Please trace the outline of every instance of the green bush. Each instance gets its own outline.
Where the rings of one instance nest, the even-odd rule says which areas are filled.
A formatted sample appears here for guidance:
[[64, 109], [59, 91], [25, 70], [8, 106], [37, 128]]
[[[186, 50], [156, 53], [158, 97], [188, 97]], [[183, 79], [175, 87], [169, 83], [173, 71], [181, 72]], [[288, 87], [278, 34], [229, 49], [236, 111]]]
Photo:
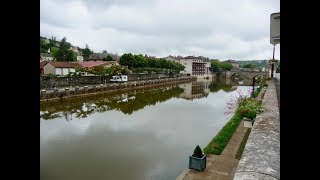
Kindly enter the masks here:
[[195, 157], [202, 158], [203, 156], [203, 154], [201, 149], [199, 145], [197, 145], [192, 156]]
[[45, 75], [41, 75], [40, 78], [44, 80], [49, 80], [57, 76], [53, 74], [43, 74]]

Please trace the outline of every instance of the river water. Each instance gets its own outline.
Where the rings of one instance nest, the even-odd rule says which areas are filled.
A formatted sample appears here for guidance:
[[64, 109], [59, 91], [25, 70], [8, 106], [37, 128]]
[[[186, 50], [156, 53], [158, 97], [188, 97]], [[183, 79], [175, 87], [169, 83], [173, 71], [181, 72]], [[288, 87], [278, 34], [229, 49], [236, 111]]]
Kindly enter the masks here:
[[156, 88], [128, 93], [116, 93], [50, 103], [41, 103], [40, 110], [40, 175], [42, 180], [99, 180], [110, 179], [114, 180], [121, 179], [153, 179], [166, 180], [175, 179], [188, 165], [188, 156], [192, 154], [195, 147], [199, 144], [202, 150], [227, 122], [231, 118], [224, 113], [228, 110], [226, 103], [240, 91], [248, 96], [251, 86], [234, 86], [208, 81], [198, 81], [168, 87]]

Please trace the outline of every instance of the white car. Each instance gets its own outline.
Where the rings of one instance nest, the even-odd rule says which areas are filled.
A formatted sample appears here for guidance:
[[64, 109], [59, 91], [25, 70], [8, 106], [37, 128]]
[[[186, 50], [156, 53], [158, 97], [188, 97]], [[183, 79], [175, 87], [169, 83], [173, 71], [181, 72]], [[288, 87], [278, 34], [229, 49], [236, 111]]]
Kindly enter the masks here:
[[116, 76], [111, 76], [113, 77], [109, 80], [112, 82], [127, 82], [128, 80], [128, 79], [127, 75], [118, 75]]

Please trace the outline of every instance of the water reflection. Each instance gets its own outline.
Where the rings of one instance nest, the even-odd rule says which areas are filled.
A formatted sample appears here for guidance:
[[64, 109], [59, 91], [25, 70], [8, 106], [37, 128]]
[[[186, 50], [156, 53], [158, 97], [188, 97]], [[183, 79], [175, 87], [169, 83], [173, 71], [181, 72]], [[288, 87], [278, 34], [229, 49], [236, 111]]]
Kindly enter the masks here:
[[68, 99], [55, 102], [42, 103], [40, 106], [40, 119], [48, 120], [60, 117], [64, 117], [68, 121], [74, 118], [85, 118], [97, 112], [101, 113], [106, 111], [115, 110], [123, 112], [125, 114], [131, 114], [136, 111], [140, 110], [147, 106], [154, 105], [168, 100], [172, 98], [181, 98], [189, 100], [200, 98], [204, 98], [208, 96], [209, 92], [216, 92], [220, 90], [227, 92], [234, 91], [236, 86], [222, 84], [218, 82], [204, 80], [200, 81], [196, 81], [176, 86], [171, 86], [163, 88], [152, 89], [136, 91], [129, 93], [115, 93], [107, 95], [101, 95], [91, 96], [90, 98], [84, 97], [85, 98]]
[[[126, 92], [95, 96], [52, 103], [41, 104], [40, 121], [40, 171], [41, 179], [51, 180], [70, 179], [84, 180], [91, 179], [174, 179], [188, 166], [188, 156], [193, 153], [193, 149], [197, 145], [203, 147], [215, 136], [228, 120], [224, 114], [226, 110], [226, 102], [237, 93], [228, 89], [224, 91], [222, 85], [206, 81], [207, 82], [196, 82], [163, 88], [158, 88], [127, 93]], [[211, 88], [221, 88], [212, 93]], [[238, 87], [238, 89], [247, 89], [249, 87]], [[48, 122], [45, 118], [50, 119]]]

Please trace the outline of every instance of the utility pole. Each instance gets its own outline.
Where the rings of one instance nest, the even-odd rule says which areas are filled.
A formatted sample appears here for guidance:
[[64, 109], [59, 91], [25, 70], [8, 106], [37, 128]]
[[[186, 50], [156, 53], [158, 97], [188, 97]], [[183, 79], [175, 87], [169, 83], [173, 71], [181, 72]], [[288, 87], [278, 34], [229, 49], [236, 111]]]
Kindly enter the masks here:
[[275, 58], [274, 60], [275, 49], [275, 45], [274, 43], [273, 52], [273, 56], [271, 66], [271, 78], [273, 78], [274, 74], [274, 66]]
[[270, 44], [274, 45], [273, 46], [273, 57], [270, 63], [271, 63], [271, 73], [270, 77], [273, 78], [274, 74], [274, 67], [275, 57], [274, 59], [275, 52], [275, 48], [276, 44], [280, 44], [280, 12], [276, 13], [272, 13], [270, 16]]

